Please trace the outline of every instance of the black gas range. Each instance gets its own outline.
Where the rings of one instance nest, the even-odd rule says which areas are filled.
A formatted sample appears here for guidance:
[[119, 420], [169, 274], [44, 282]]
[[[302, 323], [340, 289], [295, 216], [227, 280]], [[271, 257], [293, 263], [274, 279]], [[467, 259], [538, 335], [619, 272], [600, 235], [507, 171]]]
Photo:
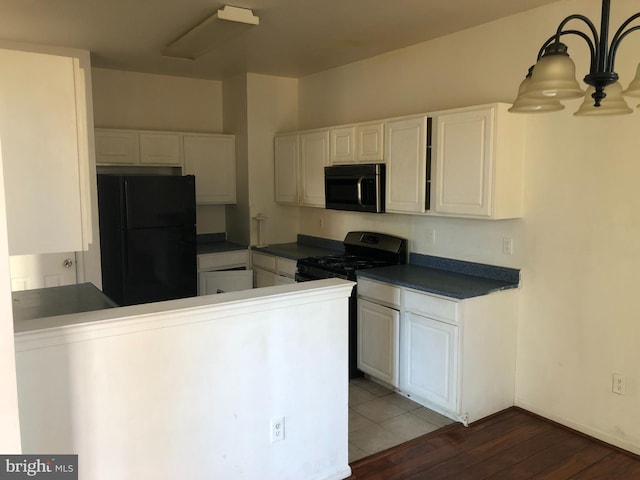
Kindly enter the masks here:
[[407, 239], [379, 233], [355, 231], [347, 234], [343, 242], [345, 254], [326, 256], [309, 257], [297, 260], [297, 268], [296, 281], [304, 281], [331, 278], [341, 278], [355, 281], [357, 270], [407, 263]]
[[[407, 263], [407, 239], [379, 233], [356, 231], [347, 234], [343, 242], [345, 254], [327, 256], [307, 257], [297, 261], [296, 281], [300, 282], [330, 278], [340, 278], [355, 281], [357, 270], [401, 264]], [[362, 372], [357, 369], [357, 292], [355, 286], [349, 300], [349, 378], [362, 376]]]

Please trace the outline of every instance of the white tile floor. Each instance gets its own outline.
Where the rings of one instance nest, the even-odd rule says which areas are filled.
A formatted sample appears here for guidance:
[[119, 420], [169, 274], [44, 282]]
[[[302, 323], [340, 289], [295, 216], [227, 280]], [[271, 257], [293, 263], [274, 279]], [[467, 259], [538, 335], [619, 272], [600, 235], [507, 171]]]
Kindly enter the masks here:
[[349, 391], [349, 463], [430, 432], [454, 422], [452, 420], [426, 408], [380, 385], [365, 378], [359, 378], [350, 380]]

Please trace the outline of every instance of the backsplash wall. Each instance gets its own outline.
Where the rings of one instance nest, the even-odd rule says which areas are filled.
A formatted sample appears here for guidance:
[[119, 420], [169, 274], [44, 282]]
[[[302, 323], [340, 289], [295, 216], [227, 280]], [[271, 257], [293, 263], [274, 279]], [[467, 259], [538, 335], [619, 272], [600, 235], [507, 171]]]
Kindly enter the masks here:
[[[522, 267], [523, 238], [521, 234], [522, 221], [518, 219], [494, 221], [394, 214], [373, 214], [325, 210], [313, 208], [304, 208], [300, 218], [300, 233], [342, 241], [347, 232], [357, 230], [373, 231], [396, 235], [408, 239], [410, 252], [458, 259], [463, 260], [517, 268]], [[513, 242], [513, 254], [509, 255], [502, 253], [502, 243], [504, 238], [511, 238]]]

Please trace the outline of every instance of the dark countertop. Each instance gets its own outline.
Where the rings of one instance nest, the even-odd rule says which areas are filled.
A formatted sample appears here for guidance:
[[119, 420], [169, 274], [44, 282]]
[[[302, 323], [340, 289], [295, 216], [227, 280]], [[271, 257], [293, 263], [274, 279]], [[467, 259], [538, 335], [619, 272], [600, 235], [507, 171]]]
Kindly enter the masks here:
[[227, 241], [225, 233], [217, 233], [215, 234], [199, 234], [197, 237], [197, 254], [222, 253], [232, 251], [248, 249], [249, 246]]
[[292, 260], [297, 260], [303, 258], [317, 256], [337, 255], [344, 252], [343, 242], [304, 235], [298, 235], [298, 242], [269, 245], [262, 247], [252, 247], [252, 250], [259, 252], [286, 258]]
[[248, 245], [243, 245], [231, 242], [225, 240], [225, 241], [214, 242], [198, 243], [197, 248], [197, 254], [223, 253], [229, 251], [244, 250], [248, 249]]
[[[259, 247], [255, 246], [250, 247], [252, 250], [293, 260], [313, 256], [317, 256], [336, 255], [344, 252], [344, 248], [341, 241], [331, 240], [299, 234], [296, 242], [268, 245]], [[219, 253], [237, 250], [243, 250], [249, 248], [249, 246], [227, 241], [225, 233], [214, 233], [212, 234], [200, 234], [196, 237], [198, 242], [197, 249], [197, 254]]]
[[12, 292], [14, 322], [61, 315], [91, 311], [116, 307], [118, 306], [91, 283], [83, 283], [81, 284], [44, 288]]
[[357, 271], [357, 276], [417, 290], [458, 299], [465, 299], [489, 294], [498, 291], [519, 287], [519, 270], [508, 268], [422, 255], [411, 254], [409, 264], [362, 270]]
[[315, 256], [320, 256], [335, 255], [342, 252], [338, 250], [326, 249], [325, 248], [302, 245], [295, 243], [287, 243], [285, 244], [278, 244], [261, 247], [252, 247], [252, 250], [259, 252], [273, 255], [293, 260], [297, 260], [303, 258]]

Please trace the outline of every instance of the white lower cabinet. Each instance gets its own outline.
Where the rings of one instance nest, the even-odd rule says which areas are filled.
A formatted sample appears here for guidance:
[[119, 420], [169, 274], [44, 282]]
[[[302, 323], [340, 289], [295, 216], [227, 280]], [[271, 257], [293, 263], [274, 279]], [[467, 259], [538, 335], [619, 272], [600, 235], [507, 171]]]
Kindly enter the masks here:
[[251, 289], [253, 281], [253, 274], [251, 270], [235, 270], [215, 271], [203, 272], [199, 273], [199, 295], [206, 295]]
[[276, 285], [275, 273], [271, 272], [258, 268], [253, 268], [253, 284], [254, 288], [260, 288], [265, 287], [272, 286]]
[[377, 378], [394, 387], [398, 387], [398, 364], [400, 315], [398, 310], [383, 306], [360, 298], [358, 302], [357, 327], [357, 365], [360, 370]]
[[251, 289], [253, 281], [253, 272], [248, 268], [249, 264], [248, 249], [225, 252], [202, 254], [198, 255], [198, 295], [206, 295]]
[[258, 288], [286, 284], [295, 283], [296, 261], [277, 256], [253, 251], [252, 256], [253, 282], [254, 288]]
[[403, 317], [401, 366], [400, 383], [400, 388], [404, 391], [452, 411], [456, 410], [457, 390], [458, 340], [458, 327], [424, 316], [406, 312]]
[[[408, 397], [424, 406], [465, 424], [492, 414], [514, 405], [517, 304], [518, 289], [512, 289], [462, 300], [439, 296], [408, 288], [360, 278], [358, 282], [358, 368], [375, 378], [396, 388], [397, 392]], [[399, 334], [397, 344], [392, 341], [395, 321], [389, 310], [394, 311], [397, 304], [399, 310], [396, 330]]]

